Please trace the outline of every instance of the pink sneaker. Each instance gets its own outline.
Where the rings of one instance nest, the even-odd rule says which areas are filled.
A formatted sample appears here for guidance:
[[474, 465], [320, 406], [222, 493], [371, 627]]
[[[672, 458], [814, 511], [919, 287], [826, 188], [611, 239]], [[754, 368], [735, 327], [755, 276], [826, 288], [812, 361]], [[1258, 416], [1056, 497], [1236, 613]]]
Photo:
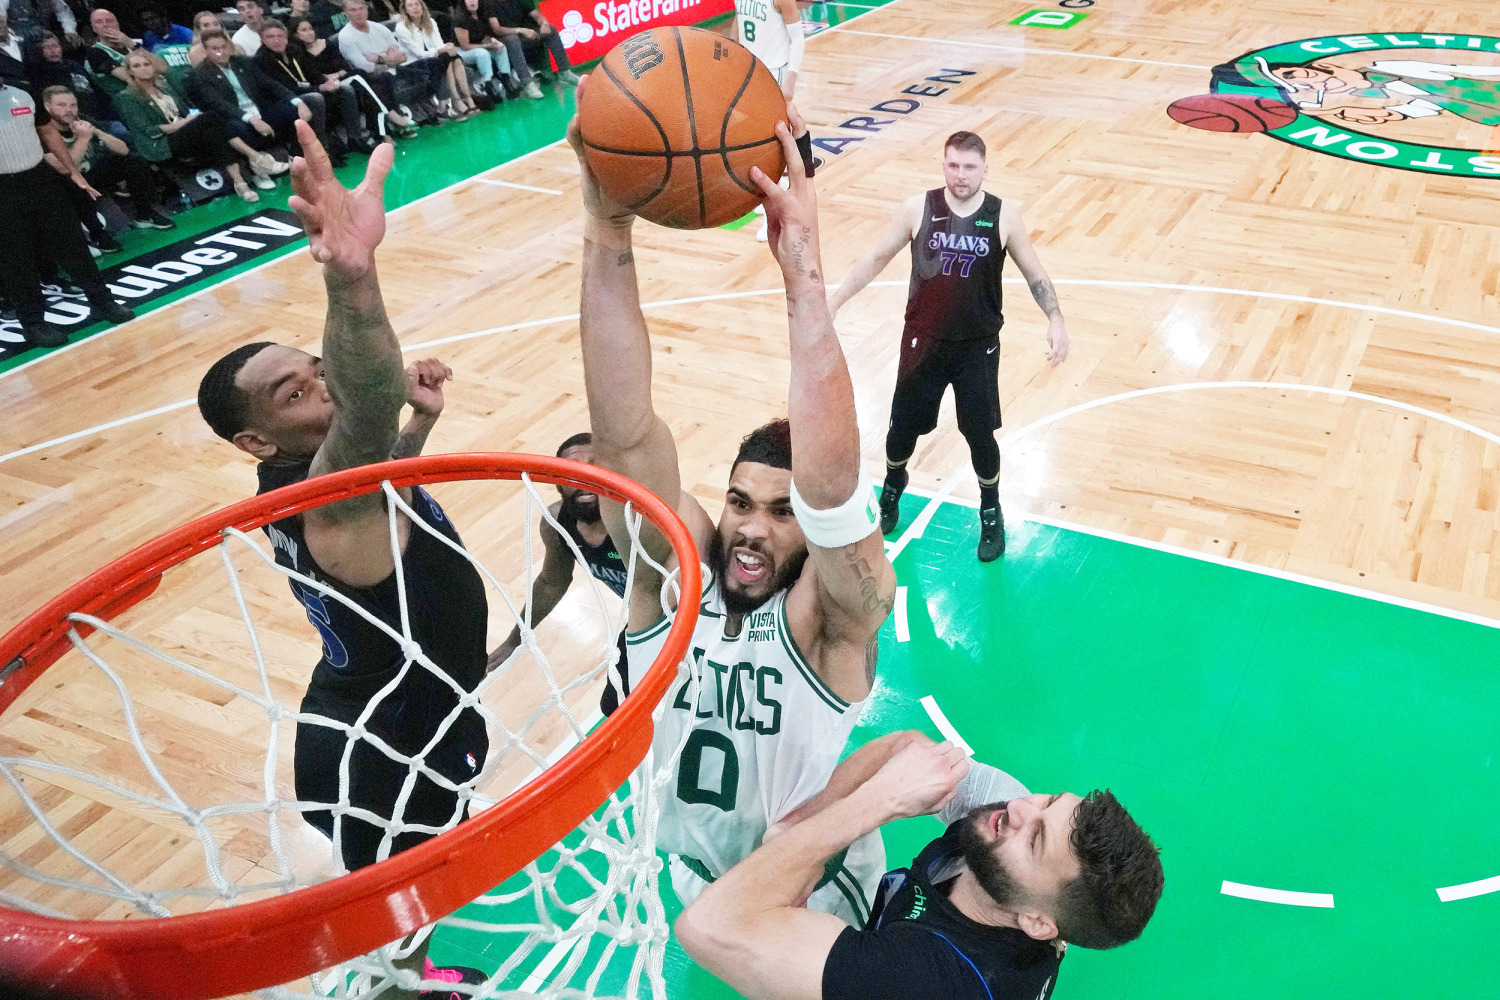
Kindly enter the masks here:
[[[429, 958], [424, 958], [423, 976], [424, 980], [435, 980], [448, 983], [459, 983], [477, 985], [485, 983], [490, 978], [479, 970], [462, 966], [436, 967]], [[470, 1000], [471, 994], [465, 992], [446, 990], [422, 990], [418, 995], [421, 1000]]]

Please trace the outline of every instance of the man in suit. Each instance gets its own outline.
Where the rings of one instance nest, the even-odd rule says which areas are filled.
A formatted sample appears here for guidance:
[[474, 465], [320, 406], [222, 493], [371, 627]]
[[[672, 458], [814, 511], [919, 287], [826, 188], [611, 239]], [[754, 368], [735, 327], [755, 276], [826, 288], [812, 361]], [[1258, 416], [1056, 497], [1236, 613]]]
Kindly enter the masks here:
[[[264, 72], [251, 58], [234, 55], [232, 42], [223, 31], [210, 30], [202, 33], [201, 40], [207, 56], [193, 72], [189, 80], [189, 95], [199, 108], [213, 111], [222, 121], [228, 134], [242, 139], [254, 148], [263, 150], [278, 142], [297, 150], [294, 122], [300, 118], [307, 122], [327, 148], [325, 104], [320, 93], [296, 95]], [[336, 166], [342, 165], [340, 157], [334, 161]]]

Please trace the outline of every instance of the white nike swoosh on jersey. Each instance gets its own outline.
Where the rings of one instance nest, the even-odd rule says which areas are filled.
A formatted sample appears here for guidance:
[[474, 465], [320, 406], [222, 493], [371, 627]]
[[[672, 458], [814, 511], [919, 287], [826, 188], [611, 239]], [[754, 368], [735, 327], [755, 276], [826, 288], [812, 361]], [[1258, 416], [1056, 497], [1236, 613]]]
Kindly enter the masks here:
[[987, 355], [995, 353], [998, 348], [996, 347], [989, 348], [986, 352]]
[[931, 217], [931, 221], [946, 221], [951, 217], [945, 216], [943, 217]]

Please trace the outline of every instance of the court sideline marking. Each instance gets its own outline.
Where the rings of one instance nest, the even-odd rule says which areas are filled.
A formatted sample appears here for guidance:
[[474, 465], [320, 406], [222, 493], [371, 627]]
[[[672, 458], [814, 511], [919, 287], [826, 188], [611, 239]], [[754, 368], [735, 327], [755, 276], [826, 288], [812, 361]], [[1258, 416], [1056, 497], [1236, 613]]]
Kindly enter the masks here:
[[914, 36], [844, 29], [849, 34], [926, 43], [935, 43], [1019, 53], [1108, 61], [1189, 69], [1210, 73], [1213, 67], [1154, 60], [1077, 52], [1030, 46], [969, 41], [956, 39]]
[[[1054, 285], [1150, 290], [1161, 290], [1267, 299], [1369, 312], [1483, 332], [1500, 336], [1500, 327], [1378, 305], [1283, 293], [1187, 284], [1063, 278], [1054, 280]], [[0, 455], [0, 464], [54, 446], [192, 405], [196, 400], [187, 399], [97, 425]], [[555, 323], [576, 321], [580, 316], [575, 312], [544, 318], [402, 345], [403, 352], [443, 345]], [[642, 304], [643, 311], [682, 305], [784, 294], [784, 288], [774, 288], [661, 300]], [[103, 332], [4, 373], [11, 374], [39, 361], [93, 340], [109, 332]], [[882, 280], [869, 283], [871, 287], [906, 287], [906, 280]], [[1411, 409], [1450, 423], [1456, 422], [1440, 413]], [[1458, 425], [1494, 440], [1493, 436], [1468, 424]], [[1004, 278], [1003, 283], [1024, 284], [1021, 278]], [[1368, 398], [1403, 406], [1380, 397]], [[212, 289], [203, 289], [185, 298], [202, 294]], [[1167, 387], [1160, 387], [1149, 391], [1167, 391]], [[1298, 385], [1294, 388], [1306, 390], [1306, 386]], [[410, 205], [420, 204], [421, 198]]]

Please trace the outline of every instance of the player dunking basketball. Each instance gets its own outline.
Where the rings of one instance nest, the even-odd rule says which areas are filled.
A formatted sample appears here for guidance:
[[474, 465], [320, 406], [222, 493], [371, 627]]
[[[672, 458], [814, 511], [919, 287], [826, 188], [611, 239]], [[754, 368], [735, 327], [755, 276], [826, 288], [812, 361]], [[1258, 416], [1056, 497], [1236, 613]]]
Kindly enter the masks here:
[[[745, 437], [731, 470], [724, 511], [717, 526], [682, 485], [674, 439], [652, 405], [651, 346], [640, 304], [632, 246], [633, 216], [604, 196], [584, 159], [576, 119], [568, 136], [579, 156], [586, 213], [580, 327], [595, 461], [638, 482], [675, 505], [711, 566], [704, 593], [682, 598], [701, 601], [701, 614], [691, 643], [690, 670], [669, 688], [653, 743], [659, 761], [670, 759], [682, 747], [677, 773], [658, 815], [659, 845], [672, 854], [673, 886], [685, 901], [757, 848], [766, 829], [824, 788], [874, 681], [877, 631], [891, 609], [895, 580], [877, 528], [873, 489], [860, 470], [857, 423], [850, 375], [828, 311], [818, 253], [816, 203], [811, 182], [796, 168], [787, 191], [757, 171], [751, 175], [768, 199], [773, 252], [786, 280], [790, 332], [789, 419], [770, 422]], [[877, 834], [854, 843], [828, 866], [809, 903], [863, 926], [883, 865], [884, 849]], [[637, 683], [654, 661], [670, 624], [661, 607], [659, 578], [639, 564], [628, 616], [627, 673]], [[632, 557], [621, 506], [604, 502], [604, 520], [628, 565]], [[671, 548], [657, 532], [643, 527], [641, 542], [654, 559], [670, 567]], [[785, 123], [776, 127], [789, 164], [803, 162]]]
[[[442, 386], [452, 372], [434, 360], [403, 369], [400, 348], [384, 309], [373, 254], [385, 232], [383, 182], [393, 160], [388, 143], [372, 154], [364, 181], [352, 192], [341, 187], [323, 150], [304, 123], [296, 123], [306, 158], [293, 169], [294, 207], [307, 230], [313, 258], [322, 265], [329, 304], [321, 358], [271, 342], [246, 345], [218, 360], [203, 377], [197, 397], [201, 413], [216, 433], [259, 460], [260, 493], [325, 473], [418, 454], [443, 405]], [[309, 510], [266, 526], [279, 564], [334, 588], [399, 633], [402, 618], [384, 495], [376, 492]], [[470, 560], [399, 515], [401, 563], [413, 637], [442, 673], [470, 692], [485, 674], [487, 601], [482, 580]], [[401, 647], [354, 610], [295, 581], [291, 588], [324, 642], [300, 711], [351, 725], [402, 671], [406, 659]], [[400, 684], [382, 696], [363, 728], [404, 756], [424, 755], [426, 767], [454, 784], [472, 783], [483, 767], [488, 747], [484, 721], [473, 709], [464, 710], [430, 747], [459, 700], [448, 680], [413, 662]], [[293, 770], [298, 800], [339, 804], [341, 763], [349, 736], [341, 729], [305, 720], [298, 723]], [[303, 813], [307, 821], [337, 842], [345, 866], [357, 869], [429, 838], [432, 833], [411, 829], [392, 837], [384, 825], [333, 808]], [[348, 806], [383, 819], [393, 818], [410, 768], [363, 739], [355, 741], [348, 763]], [[442, 828], [464, 817], [467, 802], [423, 773], [414, 782], [399, 819], [406, 824]], [[461, 547], [459, 535], [436, 502], [422, 488], [401, 491], [425, 524]], [[398, 433], [399, 412], [408, 401], [415, 412]]]
[[945, 141], [943, 167], [946, 186], [906, 199], [877, 245], [857, 263], [829, 301], [834, 312], [867, 285], [905, 245], [911, 248], [912, 268], [898, 372], [886, 444], [887, 474], [880, 496], [881, 532], [890, 533], [899, 521], [899, 501], [909, 479], [906, 467], [920, 436], [933, 431], [946, 387], [953, 385], [958, 426], [967, 441], [980, 489], [980, 539], [977, 552], [980, 561], [992, 561], [1004, 551], [1005, 534], [998, 496], [1000, 453], [993, 433], [1002, 425], [998, 390], [999, 332], [1003, 323], [1001, 273], [1006, 253], [1016, 262], [1048, 320], [1048, 359], [1054, 367], [1066, 358], [1070, 343], [1055, 291], [1032, 246], [1018, 210], [981, 188], [987, 170], [984, 141], [972, 132], [959, 131]]

